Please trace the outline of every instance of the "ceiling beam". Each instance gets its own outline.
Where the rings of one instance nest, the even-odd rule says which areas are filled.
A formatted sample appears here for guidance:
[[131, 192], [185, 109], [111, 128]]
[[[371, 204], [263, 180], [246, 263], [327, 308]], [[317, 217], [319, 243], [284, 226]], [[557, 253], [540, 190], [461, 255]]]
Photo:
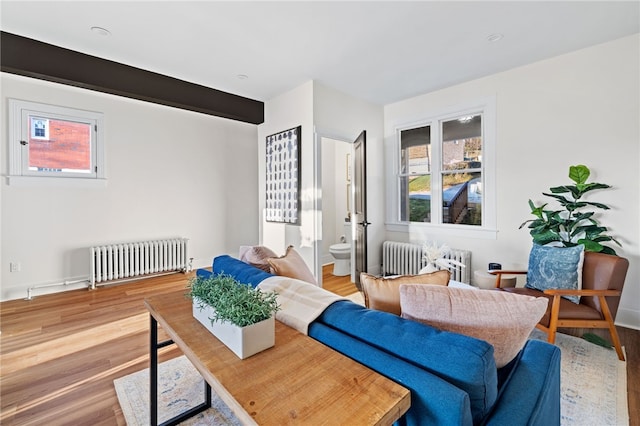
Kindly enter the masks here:
[[123, 64], [74, 51], [6, 32], [0, 32], [0, 71], [59, 83], [140, 100], [254, 124], [264, 123], [264, 102], [254, 100]]

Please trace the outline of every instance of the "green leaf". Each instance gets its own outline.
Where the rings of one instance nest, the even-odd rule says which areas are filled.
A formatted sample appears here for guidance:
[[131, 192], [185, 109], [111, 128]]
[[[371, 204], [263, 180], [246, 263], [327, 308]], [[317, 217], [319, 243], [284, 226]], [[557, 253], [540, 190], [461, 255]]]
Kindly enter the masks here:
[[596, 242], [588, 240], [582, 239], [581, 239], [577, 241], [579, 242], [577, 243], [582, 244], [585, 246], [585, 251], [598, 252], [602, 251], [604, 247], [600, 244]]
[[609, 210], [610, 208], [610, 207], [604, 204], [595, 202], [584, 202], [585, 205], [589, 205], [594, 207], [606, 210]]
[[586, 333], [583, 335], [583, 339], [587, 341], [606, 348], [612, 349], [614, 347], [607, 340], [595, 334], [591, 333]]
[[564, 186], [551, 187], [550, 190], [553, 194], [562, 193], [572, 192], [571, 188], [570, 186], [566, 186], [562, 185]]
[[531, 209], [531, 213], [538, 217], [542, 219], [543, 217], [544, 207], [548, 204], [542, 204], [542, 205], [538, 207], [530, 200], [529, 201], [529, 205]]
[[582, 194], [583, 194], [590, 191], [600, 189], [606, 189], [611, 188], [611, 186], [606, 184], [598, 183], [589, 183], [583, 185]]
[[590, 175], [590, 171], [589, 168], [583, 165], [578, 165], [574, 166], [570, 166], [569, 171], [569, 178], [578, 184], [584, 184]]
[[617, 256], [617, 254], [614, 249], [610, 248], [611, 247], [604, 246], [602, 251], [601, 252], [601, 253], [613, 255]]

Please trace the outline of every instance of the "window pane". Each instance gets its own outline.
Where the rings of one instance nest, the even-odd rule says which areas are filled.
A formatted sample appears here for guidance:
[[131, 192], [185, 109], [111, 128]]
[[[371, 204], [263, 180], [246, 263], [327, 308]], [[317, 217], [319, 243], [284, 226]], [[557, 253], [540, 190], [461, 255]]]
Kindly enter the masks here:
[[420, 175], [416, 176], [400, 177], [400, 185], [401, 199], [405, 201], [401, 205], [401, 220], [415, 222], [431, 222], [431, 175]]
[[431, 156], [430, 133], [430, 126], [426, 126], [419, 128], [404, 130], [400, 133], [401, 150], [400, 161], [400, 174], [422, 174], [431, 172]]
[[91, 154], [91, 124], [55, 119], [47, 119], [40, 117], [30, 116], [30, 138], [28, 146], [29, 156], [28, 166], [30, 171], [92, 173]]
[[456, 173], [443, 174], [443, 223], [452, 223], [472, 225], [482, 225], [482, 181], [480, 172], [466, 173], [468, 172], [454, 172]]
[[480, 113], [442, 122], [443, 143], [442, 141], [443, 223], [452, 223], [482, 226], [482, 117]]
[[431, 138], [430, 126], [400, 131], [400, 144], [401, 148], [400, 159], [400, 191], [401, 195], [400, 220], [416, 222], [429, 222], [431, 218]]
[[474, 116], [465, 116], [453, 120], [442, 122], [443, 144], [443, 170], [454, 170], [477, 169], [481, 168], [482, 154], [482, 116], [478, 114]]

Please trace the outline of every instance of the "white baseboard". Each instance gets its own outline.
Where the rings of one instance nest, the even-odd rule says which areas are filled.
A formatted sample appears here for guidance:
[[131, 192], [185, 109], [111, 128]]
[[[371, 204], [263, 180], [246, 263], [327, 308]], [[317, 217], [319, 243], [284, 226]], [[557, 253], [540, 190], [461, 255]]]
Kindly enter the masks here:
[[636, 330], [640, 330], [640, 311], [619, 307], [616, 315], [616, 319], [615, 324], [618, 326], [634, 329]]

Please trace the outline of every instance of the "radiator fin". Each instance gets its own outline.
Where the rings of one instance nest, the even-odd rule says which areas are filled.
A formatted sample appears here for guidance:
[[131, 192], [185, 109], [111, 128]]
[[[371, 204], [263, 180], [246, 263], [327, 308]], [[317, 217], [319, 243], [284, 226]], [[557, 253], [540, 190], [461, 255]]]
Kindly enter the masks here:
[[[384, 276], [389, 275], [413, 275], [418, 273], [425, 265], [423, 258], [422, 245], [401, 242], [385, 241], [383, 244], [383, 256], [382, 273]], [[469, 284], [471, 273], [471, 252], [467, 250], [451, 249], [449, 254], [443, 257], [457, 261], [465, 265], [465, 267], [455, 266], [451, 271], [451, 279], [457, 281]]]
[[138, 277], [142, 278], [147, 275], [177, 271], [187, 272], [189, 268], [188, 249], [188, 238], [175, 238], [171, 239], [112, 244], [90, 247], [91, 274], [90, 279], [92, 288], [95, 288], [96, 283], [101, 283]]

